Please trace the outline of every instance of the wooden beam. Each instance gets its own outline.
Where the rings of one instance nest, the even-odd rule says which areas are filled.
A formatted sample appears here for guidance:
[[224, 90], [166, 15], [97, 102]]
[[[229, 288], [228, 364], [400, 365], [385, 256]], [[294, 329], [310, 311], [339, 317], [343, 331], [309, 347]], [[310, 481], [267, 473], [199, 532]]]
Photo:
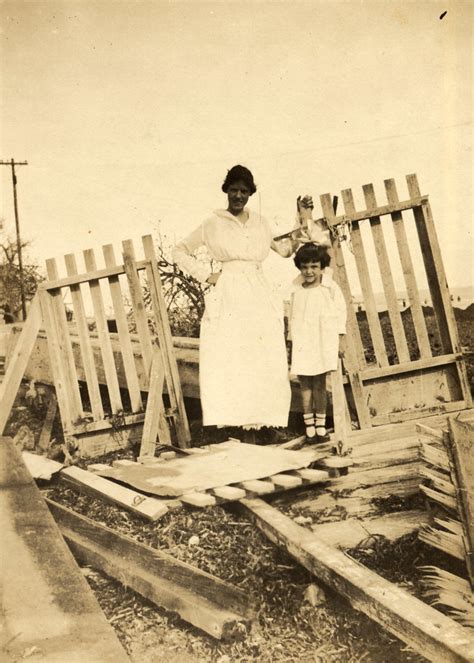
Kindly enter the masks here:
[[252, 615], [247, 593], [207, 573], [178, 560], [158, 550], [117, 532], [52, 501], [46, 500], [50, 509], [73, 553], [84, 562], [104, 572], [163, 608], [177, 613], [185, 620], [214, 637], [226, 639], [237, 636], [245, 637], [249, 619]]
[[383, 205], [357, 212], [355, 211], [342, 215], [330, 217], [325, 216], [325, 221], [331, 226], [338, 225], [347, 221], [354, 222], [358, 222], [363, 220], [413, 209], [418, 208], [422, 205], [428, 202], [428, 196], [423, 196], [417, 195], [408, 200], [392, 204]]
[[[438, 324], [442, 346], [445, 353], [453, 352], [458, 354], [461, 350], [456, 322], [451, 302], [450, 295], [438, 240], [430, 205], [427, 200], [419, 207], [415, 207], [413, 211], [427, 277], [435, 313]], [[459, 380], [466, 406], [471, 407], [472, 401], [470, 388], [465, 364], [462, 360], [457, 363]], [[415, 196], [419, 194], [419, 187], [416, 174], [406, 176], [410, 196]]]
[[149, 389], [139, 457], [153, 457], [155, 454], [156, 441], [158, 437], [160, 444], [171, 444], [171, 440], [169, 428], [164, 415], [163, 390], [165, 372], [163, 362], [162, 353], [159, 348], [155, 348], [150, 372]]
[[362, 381], [376, 380], [380, 378], [393, 376], [398, 374], [422, 371], [454, 363], [462, 359], [462, 355], [456, 354], [450, 354], [446, 355], [438, 356], [425, 359], [415, 360], [410, 362], [398, 364], [382, 368], [367, 368], [359, 374]]
[[104, 615], [93, 593], [71, 554], [41, 495], [12, 440], [4, 437], [0, 439], [0, 509], [2, 525], [1, 537], [2, 617], [2, 645], [0, 657], [3, 661], [19, 661], [27, 658], [27, 652], [37, 649], [37, 655], [30, 658], [52, 663], [80, 661], [108, 663], [126, 663], [129, 659]]
[[28, 364], [30, 356], [35, 344], [36, 340], [42, 321], [42, 316], [39, 301], [39, 296], [35, 295], [29, 310], [27, 319], [24, 325], [19, 339], [10, 357], [5, 375], [0, 385], [0, 435], [3, 434], [20, 385]]
[[155, 320], [156, 334], [159, 341], [170, 403], [175, 419], [175, 426], [179, 447], [188, 448], [191, 437], [181, 386], [176, 358], [174, 352], [173, 342], [166, 304], [164, 299], [160, 273], [158, 268], [152, 236], [148, 235], [142, 238], [144, 253], [148, 263], [146, 270], [148, 286], [150, 291], [153, 310]]
[[270, 540], [284, 549], [313, 574], [350, 601], [353, 606], [364, 613], [394, 635], [434, 663], [472, 663], [472, 653], [474, 649], [474, 636], [471, 631], [460, 626], [450, 619], [378, 575], [323, 541], [313, 533], [299, 526], [276, 509], [259, 499], [239, 501], [249, 517]]
[[463, 421], [458, 418], [452, 417], [448, 419], [450, 435], [446, 435], [445, 441], [453, 469], [451, 476], [456, 485], [460, 516], [463, 529], [466, 564], [472, 589], [474, 589], [474, 455], [473, 451], [474, 443], [474, 426], [472, 422]]
[[165, 504], [154, 498], [149, 497], [77, 467], [70, 467], [61, 471], [60, 475], [60, 479], [74, 488], [94, 497], [98, 497], [126, 509], [151, 521], [155, 521], [167, 513], [168, 509]]
[[[87, 283], [92, 279], [96, 280], [106, 278], [117, 276], [125, 273], [125, 265], [116, 265], [118, 266], [108, 267], [104, 269], [96, 269], [82, 274], [72, 275], [67, 277], [49, 280], [42, 285], [43, 288], [49, 291], [64, 287], [68, 287], [72, 285], [78, 285], [82, 283]], [[136, 261], [136, 269], [145, 269], [146, 265], [146, 261]]]

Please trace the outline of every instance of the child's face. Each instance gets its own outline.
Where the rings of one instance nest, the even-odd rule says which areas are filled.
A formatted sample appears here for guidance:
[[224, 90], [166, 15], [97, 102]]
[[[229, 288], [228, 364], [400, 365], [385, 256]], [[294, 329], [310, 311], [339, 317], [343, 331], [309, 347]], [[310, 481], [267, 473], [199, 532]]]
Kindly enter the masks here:
[[321, 263], [319, 262], [309, 261], [311, 262], [302, 263], [299, 268], [305, 283], [310, 284], [320, 281], [322, 272]]

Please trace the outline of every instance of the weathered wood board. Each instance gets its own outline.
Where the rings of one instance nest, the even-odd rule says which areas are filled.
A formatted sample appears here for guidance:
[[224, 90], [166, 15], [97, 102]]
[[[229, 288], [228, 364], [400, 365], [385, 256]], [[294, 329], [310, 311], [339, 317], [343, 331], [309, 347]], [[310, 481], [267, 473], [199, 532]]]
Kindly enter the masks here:
[[129, 659], [107, 621], [85, 579], [65, 543], [40, 493], [24, 464], [20, 453], [9, 438], [0, 438], [0, 511], [2, 588], [3, 592], [0, 614], [0, 649], [7, 660], [15, 661], [24, 658], [23, 654], [33, 647], [38, 647], [38, 656], [32, 656], [31, 660], [41, 659], [50, 663], [63, 663], [67, 661], [99, 661], [103, 663], [125, 663]]
[[290, 451], [229, 441], [221, 444], [211, 445], [209, 452], [180, 458], [175, 458], [153, 465], [143, 465], [139, 464], [111, 469], [100, 474], [128, 484], [141, 491], [162, 496], [177, 496], [271, 476], [290, 470], [295, 470], [305, 467], [324, 455], [315, 450]]
[[220, 639], [244, 637], [253, 613], [246, 593], [232, 585], [160, 551], [113, 530], [54, 502], [46, 500], [50, 509], [73, 553], [84, 562], [100, 570], [141, 594], [158, 605], [178, 614], [185, 620], [214, 637]]

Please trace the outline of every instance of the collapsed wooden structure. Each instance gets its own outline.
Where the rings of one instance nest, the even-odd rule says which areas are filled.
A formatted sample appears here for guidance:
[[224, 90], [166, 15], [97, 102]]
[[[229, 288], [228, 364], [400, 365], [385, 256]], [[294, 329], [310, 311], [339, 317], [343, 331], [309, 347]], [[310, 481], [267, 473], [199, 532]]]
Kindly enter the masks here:
[[[447, 413], [468, 410], [472, 401], [428, 197], [420, 195], [416, 175], [407, 176], [409, 198], [400, 203], [394, 180], [385, 180], [387, 204], [377, 205], [372, 184], [363, 187], [366, 209], [357, 212], [351, 190], [342, 191], [344, 214], [337, 216], [329, 193], [320, 197], [324, 218], [331, 232], [336, 277], [348, 302], [350, 341], [344, 363], [344, 397], [357, 429], [346, 434], [346, 453], [350, 448], [352, 467], [347, 475], [330, 479], [323, 494], [311, 499], [313, 509], [340, 507], [359, 519], [373, 498], [414, 495], [419, 489], [421, 466], [415, 424], [427, 420], [435, 429], [444, 425]], [[55, 384], [65, 438], [83, 455], [97, 455], [141, 440], [141, 460], [152, 460], [156, 441], [186, 447], [190, 438], [182, 395], [197, 397], [197, 340], [172, 340], [150, 237], [143, 239], [145, 259], [137, 262], [131, 242], [123, 242], [123, 264], [116, 264], [111, 246], [103, 247], [106, 269], [98, 269], [92, 251], [83, 252], [86, 272], [79, 274], [73, 255], [65, 257], [67, 276], [60, 277], [55, 261], [48, 261], [48, 281], [43, 285], [8, 361], [7, 373], [0, 392], [0, 433], [4, 428], [23, 374], [40, 382]], [[308, 532], [256, 497], [275, 491], [273, 477], [257, 486], [232, 485], [223, 487], [235, 492], [208, 495], [207, 505], [223, 499], [236, 500], [270, 539], [290, 552], [303, 565], [380, 624], [433, 661], [470, 661], [474, 643], [471, 632], [355, 563], [349, 563], [346, 556], [321, 541], [323, 530]], [[52, 505], [68, 540], [84, 557], [120, 574], [119, 567], [84, 536], [92, 526]], [[437, 327], [436, 339], [429, 336], [414, 268], [414, 247], [408, 236], [417, 236]], [[343, 239], [350, 239], [366, 312], [369, 338], [365, 337], [353, 307]], [[366, 236], [360, 227], [367, 220], [377, 257], [387, 306], [387, 321], [378, 314], [367, 258]], [[410, 305], [409, 315], [401, 316], [385, 231], [389, 224], [394, 235]], [[118, 332], [108, 332], [101, 281], [108, 285]], [[67, 322], [61, 292], [70, 288], [74, 311], [74, 326]], [[146, 275], [154, 327], [150, 329], [139, 273]], [[84, 287], [90, 294], [96, 328], [91, 334], [85, 314]], [[141, 501], [123, 491], [123, 504], [147, 514]], [[125, 284], [136, 334], [131, 334], [123, 306]], [[291, 474], [292, 487], [310, 482], [309, 469]], [[210, 629], [223, 634], [227, 627], [214, 621]], [[410, 351], [407, 336], [413, 331], [417, 346]], [[134, 582], [143, 587], [142, 570], [136, 569]], [[80, 483], [74, 468], [69, 472], [71, 485]], [[47, 343], [49, 364], [38, 358]], [[332, 528], [333, 541], [342, 543], [341, 532]], [[113, 535], [101, 533], [101, 545]], [[295, 388], [293, 405], [297, 408], [298, 392]], [[408, 527], [416, 528], [416, 513]]]

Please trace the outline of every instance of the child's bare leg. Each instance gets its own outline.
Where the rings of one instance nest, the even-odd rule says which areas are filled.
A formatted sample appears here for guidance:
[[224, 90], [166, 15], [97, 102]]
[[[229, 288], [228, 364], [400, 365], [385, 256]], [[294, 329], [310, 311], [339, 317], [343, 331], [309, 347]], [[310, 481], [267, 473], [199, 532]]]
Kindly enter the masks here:
[[306, 435], [307, 439], [311, 439], [315, 438], [316, 434], [313, 410], [313, 376], [298, 376], [300, 386], [303, 409], [303, 415], [306, 431]]
[[326, 441], [327, 438], [326, 425], [327, 395], [326, 386], [326, 372], [313, 377], [313, 400], [315, 415], [315, 420], [316, 434], [320, 441]]

